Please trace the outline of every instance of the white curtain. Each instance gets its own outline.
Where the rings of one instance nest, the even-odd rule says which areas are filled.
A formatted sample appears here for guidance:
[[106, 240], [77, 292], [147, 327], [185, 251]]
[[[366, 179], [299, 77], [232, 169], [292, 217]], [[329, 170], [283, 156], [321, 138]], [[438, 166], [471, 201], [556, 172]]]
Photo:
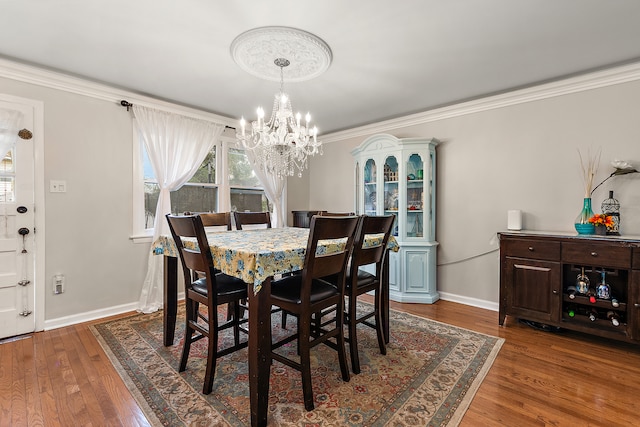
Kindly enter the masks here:
[[16, 110], [0, 109], [0, 161], [6, 155], [15, 144], [18, 138], [18, 134], [22, 122], [23, 116], [22, 112]]
[[[160, 189], [154, 224], [154, 242], [162, 235], [170, 233], [165, 215], [171, 212], [170, 192], [177, 190], [193, 176], [224, 129], [224, 125], [134, 105], [133, 112]], [[151, 313], [162, 307], [163, 299], [163, 283], [162, 279], [163, 257], [150, 253], [147, 273], [141, 293], [138, 310], [145, 313]]]
[[276, 175], [268, 171], [265, 164], [258, 162], [254, 150], [245, 150], [245, 151], [254, 168], [256, 174], [262, 184], [267, 198], [274, 208], [272, 223], [273, 228], [284, 227], [285, 223], [284, 213], [282, 207], [283, 195], [285, 184], [285, 178]]

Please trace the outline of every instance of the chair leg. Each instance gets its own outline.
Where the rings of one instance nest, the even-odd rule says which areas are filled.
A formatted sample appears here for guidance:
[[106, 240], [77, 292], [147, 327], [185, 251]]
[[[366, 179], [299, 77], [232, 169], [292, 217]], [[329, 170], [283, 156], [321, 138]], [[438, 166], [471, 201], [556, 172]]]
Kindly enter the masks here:
[[179, 372], [183, 372], [186, 368], [188, 357], [190, 352], [190, 348], [192, 340], [192, 336], [195, 331], [190, 325], [190, 321], [196, 317], [194, 309], [195, 301], [186, 301], [186, 314], [185, 331], [183, 347], [181, 359], [179, 366]]
[[381, 290], [376, 290], [374, 307], [375, 309], [375, 318], [376, 330], [379, 348], [382, 355], [386, 355], [386, 348], [384, 332], [383, 327], [383, 318], [382, 320], [383, 313], [381, 299]]
[[216, 363], [217, 341], [218, 341], [217, 328], [212, 331], [210, 330], [208, 343], [208, 347], [206, 368], [203, 389], [203, 394], [207, 395], [211, 393], [213, 387], [214, 377], [215, 377]]
[[356, 326], [357, 328], [356, 301], [356, 297], [352, 298], [349, 298], [348, 309], [348, 319], [349, 341], [350, 351], [352, 370], [354, 374], [358, 374], [361, 372], [359, 360], [357, 337]]
[[245, 299], [241, 299], [240, 301], [241, 305], [239, 309], [239, 315], [238, 319], [240, 319], [244, 318], [245, 312], [245, 308], [243, 307], [247, 305], [247, 300]]
[[227, 304], [227, 321], [231, 320], [232, 317], [235, 310], [235, 306], [236, 304], [235, 302], [231, 302]]
[[342, 375], [342, 379], [346, 382], [350, 381], [350, 377], [349, 370], [346, 357], [345, 340], [344, 333], [344, 299], [341, 305], [340, 303], [337, 308], [336, 321], [337, 322], [336, 326], [339, 330], [338, 336], [336, 337], [337, 341], [337, 347], [339, 362], [341, 370]]
[[301, 370], [304, 403], [306, 411], [310, 411], [314, 409], [313, 395], [311, 378], [310, 357], [310, 348], [309, 344], [310, 336], [310, 319], [303, 316], [298, 319], [298, 328], [299, 334], [298, 338]]
[[287, 319], [287, 312], [284, 310], [282, 310], [281, 315], [282, 316], [281, 321], [281, 327], [282, 329], [286, 329]]
[[240, 331], [239, 326], [240, 318], [240, 312], [241, 310], [239, 305], [238, 302], [237, 302], [233, 304], [233, 311], [234, 321], [233, 325], [234, 339], [234, 343], [236, 347], [239, 345], [240, 341]]

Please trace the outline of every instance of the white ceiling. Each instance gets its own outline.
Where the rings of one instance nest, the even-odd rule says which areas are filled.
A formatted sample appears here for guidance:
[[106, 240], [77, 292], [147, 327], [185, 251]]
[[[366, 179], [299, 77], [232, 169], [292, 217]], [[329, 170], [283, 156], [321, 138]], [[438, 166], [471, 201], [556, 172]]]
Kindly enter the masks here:
[[274, 25], [299, 28], [321, 37], [332, 48], [333, 62], [324, 74], [310, 81], [284, 84], [295, 110], [310, 111], [322, 134], [577, 74], [640, 60], [640, 0], [327, 0], [311, 2], [299, 0], [243, 1], [209, 0], [0, 0], [0, 57], [55, 70], [230, 117], [255, 119], [255, 108], [260, 104], [268, 110], [280, 84], [259, 79], [245, 72], [232, 60], [229, 49], [233, 39], [244, 31], [261, 26]]

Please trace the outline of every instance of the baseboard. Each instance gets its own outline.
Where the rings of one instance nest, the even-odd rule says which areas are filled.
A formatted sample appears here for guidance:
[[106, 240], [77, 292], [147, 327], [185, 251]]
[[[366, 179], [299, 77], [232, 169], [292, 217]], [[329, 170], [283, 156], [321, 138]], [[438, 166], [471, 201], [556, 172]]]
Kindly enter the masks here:
[[138, 308], [138, 302], [135, 302], [106, 308], [52, 319], [45, 320], [44, 330], [49, 330], [68, 326], [107, 317], [124, 313], [134, 311]]
[[499, 311], [499, 304], [495, 302], [468, 297], [460, 295], [443, 292], [439, 290], [440, 299], [459, 303], [467, 305], [481, 308], [493, 311]]
[[[138, 306], [138, 302], [125, 304], [106, 308], [48, 320], [45, 321], [44, 330], [50, 330], [73, 325], [84, 322], [92, 321], [103, 318], [137, 310]], [[443, 292], [439, 291], [440, 299], [444, 300], [495, 311], [499, 311], [499, 305], [495, 302], [462, 296], [460, 295]], [[179, 301], [184, 298], [184, 293], [178, 296]]]

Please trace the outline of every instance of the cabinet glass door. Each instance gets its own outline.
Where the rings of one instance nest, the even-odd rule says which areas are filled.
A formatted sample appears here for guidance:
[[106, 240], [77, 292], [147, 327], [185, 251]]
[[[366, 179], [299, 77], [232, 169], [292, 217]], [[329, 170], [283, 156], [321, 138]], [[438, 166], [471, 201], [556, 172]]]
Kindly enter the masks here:
[[392, 231], [392, 235], [397, 236], [398, 234], [397, 221], [399, 198], [399, 175], [398, 162], [395, 156], [390, 156], [386, 158], [384, 166], [384, 215], [394, 214], [396, 217]]
[[376, 182], [377, 178], [376, 164], [374, 159], [368, 159], [364, 166], [364, 214], [369, 215], [377, 215], [377, 186]]
[[406, 221], [405, 228], [407, 237], [423, 237], [424, 233], [424, 188], [423, 171], [424, 165], [421, 156], [417, 154], [412, 154], [408, 159], [406, 167], [407, 174], [406, 203]]

